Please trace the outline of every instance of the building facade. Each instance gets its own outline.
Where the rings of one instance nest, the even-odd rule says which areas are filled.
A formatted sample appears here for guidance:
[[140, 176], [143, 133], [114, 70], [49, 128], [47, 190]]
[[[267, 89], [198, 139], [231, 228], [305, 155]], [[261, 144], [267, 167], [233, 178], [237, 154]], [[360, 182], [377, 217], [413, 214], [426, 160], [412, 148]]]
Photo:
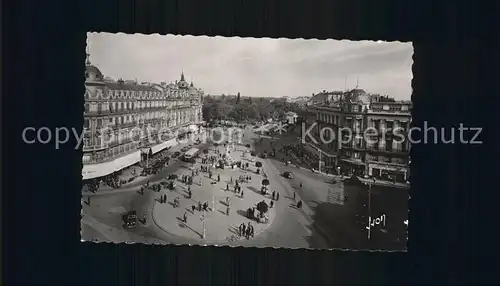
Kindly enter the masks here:
[[141, 154], [146, 148], [148, 152], [156, 153], [172, 144], [176, 140], [174, 134], [185, 133], [196, 129], [197, 125], [202, 124], [202, 101], [203, 91], [186, 82], [183, 72], [179, 81], [168, 84], [164, 82], [157, 84], [127, 80], [120, 79], [116, 81], [104, 77], [98, 68], [90, 63], [87, 57], [85, 79], [85, 99], [83, 149], [83, 179], [90, 179], [105, 176], [141, 161]]
[[323, 162], [325, 170], [333, 173], [354, 174], [361, 176], [404, 182], [408, 180], [410, 174], [409, 169], [410, 160], [409, 156], [410, 144], [407, 138], [411, 122], [411, 109], [412, 105], [410, 101], [397, 101], [384, 96], [368, 94], [360, 89], [354, 89], [343, 93], [341, 98], [335, 101], [308, 107], [309, 111], [316, 114], [316, 122], [309, 122], [309, 126], [314, 126], [309, 133], [317, 140], [309, 140], [307, 144], [312, 153], [322, 153], [320, 158]]

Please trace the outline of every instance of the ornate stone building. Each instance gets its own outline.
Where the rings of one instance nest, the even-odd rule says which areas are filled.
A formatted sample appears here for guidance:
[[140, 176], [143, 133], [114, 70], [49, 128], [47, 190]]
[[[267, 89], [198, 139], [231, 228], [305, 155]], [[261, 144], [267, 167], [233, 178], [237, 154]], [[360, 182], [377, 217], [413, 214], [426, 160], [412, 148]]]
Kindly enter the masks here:
[[89, 179], [104, 176], [136, 163], [140, 161], [140, 153], [145, 149], [149, 152], [155, 153], [167, 147], [176, 140], [175, 135], [197, 130], [197, 126], [202, 123], [202, 101], [203, 91], [194, 87], [193, 83], [187, 84], [183, 72], [179, 81], [168, 84], [164, 82], [157, 84], [118, 79], [117, 81], [104, 77], [98, 68], [91, 64], [87, 55], [85, 79], [85, 96], [83, 155], [83, 167], [82, 174], [84, 179]]
[[[322, 150], [322, 160], [324, 164], [324, 170], [331, 172], [353, 173], [362, 176], [371, 176], [384, 179], [390, 178], [403, 182], [407, 180], [410, 174], [409, 169], [410, 160], [409, 156], [410, 144], [407, 138], [411, 120], [411, 111], [412, 105], [411, 101], [396, 101], [391, 98], [378, 95], [368, 94], [360, 89], [354, 89], [343, 93], [340, 99], [308, 107], [308, 111], [316, 113], [316, 125], [310, 134], [316, 139], [318, 144], [307, 143], [312, 146], [311, 151]], [[349, 141], [349, 132], [352, 137]]]

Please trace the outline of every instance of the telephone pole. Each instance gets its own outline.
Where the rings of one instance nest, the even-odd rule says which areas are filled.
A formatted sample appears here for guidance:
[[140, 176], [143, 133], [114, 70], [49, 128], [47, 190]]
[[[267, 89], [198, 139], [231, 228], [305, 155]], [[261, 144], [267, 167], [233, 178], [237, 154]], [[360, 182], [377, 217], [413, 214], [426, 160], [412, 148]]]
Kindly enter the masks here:
[[371, 191], [372, 185], [370, 182], [368, 192], [368, 214], [369, 218], [368, 233], [368, 240], [370, 240], [371, 234]]

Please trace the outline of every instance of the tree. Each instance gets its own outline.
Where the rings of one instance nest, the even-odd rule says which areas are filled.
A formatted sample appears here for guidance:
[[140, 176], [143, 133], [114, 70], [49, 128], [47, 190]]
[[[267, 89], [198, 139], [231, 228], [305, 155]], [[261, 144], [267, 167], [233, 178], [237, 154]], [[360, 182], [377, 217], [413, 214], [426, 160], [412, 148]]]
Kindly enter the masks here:
[[263, 179], [262, 182], [263, 187], [264, 186], [268, 186], [270, 183], [268, 179]]
[[255, 167], [261, 168], [262, 167], [262, 163], [258, 161], [258, 163], [257, 161], [255, 165], [257, 166]]
[[265, 201], [262, 201], [257, 204], [256, 208], [260, 213], [261, 215], [267, 213], [269, 209], [269, 207]]

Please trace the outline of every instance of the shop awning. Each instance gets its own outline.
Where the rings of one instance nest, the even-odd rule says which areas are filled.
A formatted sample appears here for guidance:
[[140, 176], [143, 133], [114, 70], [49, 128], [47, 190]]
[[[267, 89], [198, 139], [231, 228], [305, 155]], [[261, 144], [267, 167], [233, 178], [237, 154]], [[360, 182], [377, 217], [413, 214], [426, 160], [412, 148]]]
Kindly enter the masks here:
[[362, 166], [360, 165], [365, 165], [365, 163], [364, 162], [350, 159], [341, 159], [341, 161], [352, 164]]

